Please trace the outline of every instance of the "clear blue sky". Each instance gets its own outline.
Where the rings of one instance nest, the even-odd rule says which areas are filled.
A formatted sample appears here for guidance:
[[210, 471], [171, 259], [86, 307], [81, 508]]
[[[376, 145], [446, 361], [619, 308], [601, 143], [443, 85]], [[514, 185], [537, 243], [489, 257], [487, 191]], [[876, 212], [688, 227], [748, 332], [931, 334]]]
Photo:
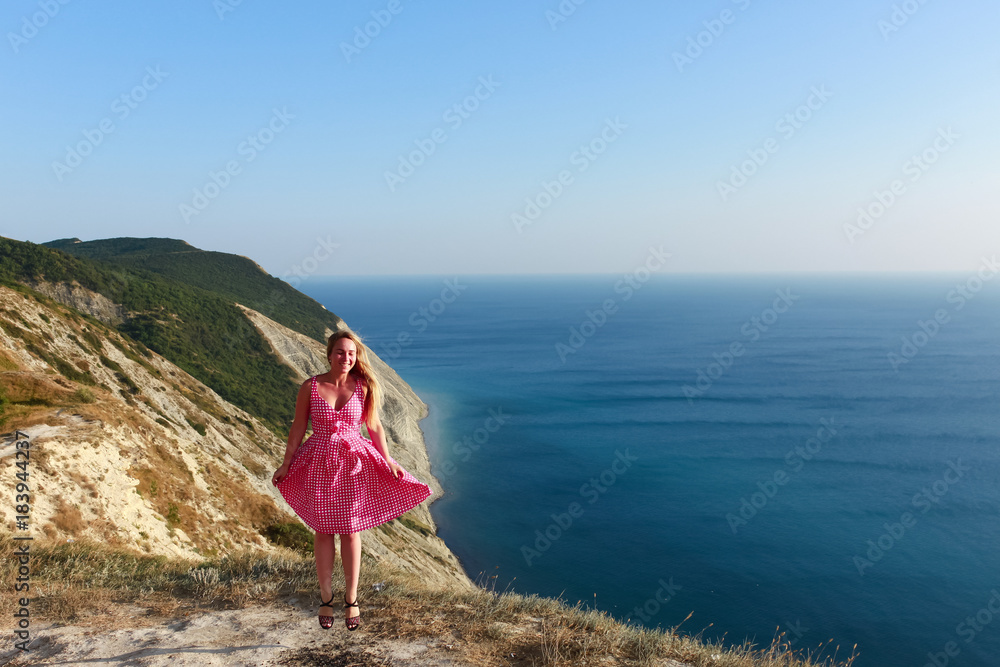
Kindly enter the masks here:
[[[558, 0], [493, 3], [401, 0], [278, 3], [255, 0], [102, 1], [10, 0], [1, 9], [0, 235], [37, 242], [66, 237], [152, 236], [181, 238], [200, 248], [247, 255], [279, 277], [303, 262], [317, 274], [618, 272], [637, 267], [653, 245], [671, 253], [670, 272], [879, 271], [974, 270], [982, 256], [1000, 251], [1000, 133], [995, 122], [1000, 103], [1000, 5], [993, 0], [954, 2], [875, 0], [808, 3], [719, 0], [697, 3], [585, 1], [564, 17]], [[859, 207], [880, 212], [878, 193], [890, 205], [853, 233]], [[410, 173], [399, 162], [420, 148], [435, 147]], [[526, 198], [547, 206], [532, 221]], [[447, 111], [474, 94], [462, 116]], [[934, 164], [907, 163], [925, 151]], [[591, 157], [577, 151], [593, 142]], [[367, 28], [375, 37], [355, 40]]]

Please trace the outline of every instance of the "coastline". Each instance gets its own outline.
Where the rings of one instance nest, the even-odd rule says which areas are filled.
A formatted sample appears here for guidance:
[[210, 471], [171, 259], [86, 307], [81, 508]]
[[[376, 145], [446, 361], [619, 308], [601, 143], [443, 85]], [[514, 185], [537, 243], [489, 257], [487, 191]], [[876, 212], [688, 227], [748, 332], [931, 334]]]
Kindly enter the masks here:
[[440, 406], [440, 397], [436, 392], [415, 388], [411, 385], [414, 392], [427, 407], [427, 413], [418, 421], [418, 425], [430, 463], [432, 474], [437, 478], [437, 473], [434, 469], [440, 467], [437, 458], [443, 453], [444, 430], [441, 423], [443, 411]]
[[444, 458], [446, 437], [446, 430], [443, 423], [448, 413], [441, 406], [445, 395], [435, 391], [415, 388], [410, 385], [414, 392], [427, 407], [427, 413], [418, 423], [431, 472], [441, 489], [441, 493], [432, 495], [426, 506], [438, 530], [436, 535], [454, 557], [465, 576], [477, 587], [481, 587], [478, 578], [470, 574], [467, 564], [445, 537], [441, 533], [442, 523], [439, 504], [435, 510], [435, 504], [449, 495], [453, 495], [454, 491], [448, 489], [447, 482], [448, 475], [441, 476], [441, 467], [446, 459]]

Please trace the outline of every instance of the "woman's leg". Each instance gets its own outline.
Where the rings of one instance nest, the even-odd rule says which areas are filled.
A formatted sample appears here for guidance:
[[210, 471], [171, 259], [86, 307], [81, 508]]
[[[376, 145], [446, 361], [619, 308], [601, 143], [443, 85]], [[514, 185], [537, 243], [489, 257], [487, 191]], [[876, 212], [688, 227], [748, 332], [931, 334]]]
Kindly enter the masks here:
[[[332, 589], [332, 573], [335, 554], [335, 535], [316, 533], [314, 537], [314, 550], [321, 597], [321, 601], [332, 600], [333, 596]], [[318, 615], [325, 616], [334, 616], [334, 609], [332, 605], [322, 606]]]
[[[341, 557], [344, 571], [345, 583], [345, 602], [356, 601], [360, 570], [361, 554], [361, 536], [360, 533], [340, 534]], [[346, 610], [348, 618], [358, 616], [360, 612], [358, 607], [351, 607]]]

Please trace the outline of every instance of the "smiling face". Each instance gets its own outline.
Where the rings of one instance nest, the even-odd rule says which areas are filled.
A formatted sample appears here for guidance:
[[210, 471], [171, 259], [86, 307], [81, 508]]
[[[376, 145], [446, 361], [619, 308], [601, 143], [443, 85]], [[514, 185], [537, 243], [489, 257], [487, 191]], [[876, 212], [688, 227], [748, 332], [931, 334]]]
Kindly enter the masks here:
[[354, 342], [350, 339], [345, 337], [336, 341], [330, 351], [329, 359], [331, 368], [335, 373], [346, 373], [352, 369], [355, 363], [357, 355], [357, 348]]

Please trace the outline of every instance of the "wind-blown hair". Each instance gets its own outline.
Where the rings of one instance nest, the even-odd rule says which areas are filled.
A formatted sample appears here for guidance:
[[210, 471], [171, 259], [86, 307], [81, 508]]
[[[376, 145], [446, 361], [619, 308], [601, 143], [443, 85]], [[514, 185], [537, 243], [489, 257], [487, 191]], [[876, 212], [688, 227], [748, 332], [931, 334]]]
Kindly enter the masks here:
[[340, 339], [347, 338], [355, 344], [357, 352], [355, 363], [350, 372], [351, 375], [362, 378], [367, 386], [367, 392], [363, 401], [362, 421], [366, 422], [377, 417], [382, 398], [382, 389], [376, 378], [368, 359], [367, 348], [358, 336], [349, 330], [345, 330], [331, 334], [327, 341], [326, 352], [328, 361], [335, 344]]

